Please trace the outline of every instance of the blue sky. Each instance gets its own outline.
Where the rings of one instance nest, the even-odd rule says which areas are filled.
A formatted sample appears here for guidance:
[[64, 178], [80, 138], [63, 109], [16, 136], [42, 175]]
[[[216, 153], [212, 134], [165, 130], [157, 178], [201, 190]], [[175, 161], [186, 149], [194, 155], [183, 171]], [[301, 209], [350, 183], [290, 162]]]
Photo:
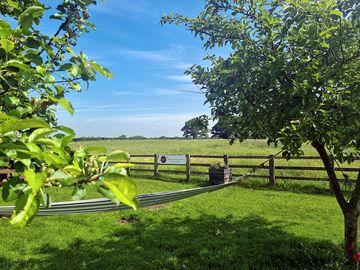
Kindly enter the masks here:
[[183, 27], [170, 25], [161, 26], [159, 22], [162, 15], [166, 13], [177, 12], [184, 15], [195, 16], [203, 9], [204, 1], [187, 1], [175, 0], [171, 1], [157, 0], [109, 0], [98, 1], [98, 5], [91, 8], [91, 21], [96, 24], [97, 30], [83, 35], [79, 42], [78, 50], [84, 51], [88, 56], [113, 71], [113, 78], [108, 80], [99, 76], [97, 81], [91, 84], [89, 90], [81, 93], [72, 93], [69, 97], [76, 110], [73, 116], [63, 111], [59, 111], [59, 123], [67, 125], [73, 128], [79, 136], [99, 136], [114, 137], [124, 134], [128, 136], [141, 135], [149, 137], [166, 136], [182, 136], [181, 128], [188, 119], [204, 114], [210, 115], [210, 109], [203, 105], [205, 99], [203, 94], [191, 93], [200, 90], [183, 73], [190, 65], [201, 63], [206, 53], [203, 49], [201, 41]]

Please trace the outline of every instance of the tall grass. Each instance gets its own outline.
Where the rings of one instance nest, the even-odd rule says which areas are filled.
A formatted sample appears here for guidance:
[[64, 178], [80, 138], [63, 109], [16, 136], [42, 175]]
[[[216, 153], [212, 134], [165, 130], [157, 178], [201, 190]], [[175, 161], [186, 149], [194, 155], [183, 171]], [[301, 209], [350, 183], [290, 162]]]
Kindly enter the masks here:
[[[203, 139], [199, 140], [118, 140], [78, 142], [73, 145], [78, 146], [105, 146], [110, 151], [121, 149], [127, 151], [131, 154], [165, 154], [169, 155], [174, 154], [207, 155], [260, 155], [264, 156], [273, 155], [279, 151], [281, 147], [268, 146], [265, 140], [247, 140], [241, 143], [236, 141], [233, 145], [230, 145], [228, 140], [220, 139]], [[328, 190], [329, 184], [325, 181], [321, 182], [289, 180], [278, 180], [278, 184], [283, 188], [287, 187], [291, 188], [305, 186], [307, 190], [312, 186], [317, 190]], [[275, 176], [297, 176], [318, 178], [316, 177], [327, 178], [326, 171], [304, 171], [292, 170], [294, 171], [276, 169]], [[312, 166], [319, 167], [323, 167], [321, 160], [293, 160], [275, 159], [275, 166], [303, 166], [307, 167]], [[162, 165], [160, 168], [160, 179], [171, 179], [179, 181], [184, 181], [185, 177], [185, 173], [177, 175], [161, 172], [163, 170], [176, 170], [185, 171], [184, 166], [166, 166]], [[257, 165], [266, 160], [256, 159], [250, 159], [244, 160], [234, 159], [230, 159], [230, 164]], [[304, 145], [302, 149], [306, 156], [319, 156], [311, 145]], [[218, 159], [198, 158], [191, 158], [192, 163], [214, 163]], [[199, 176], [194, 174], [191, 179], [196, 182], [201, 183], [207, 181], [207, 176]], [[352, 164], [341, 164], [340, 167], [353, 167], [360, 168], [360, 160]], [[250, 178], [246, 181], [254, 182], [258, 186], [259, 183], [266, 184], [267, 180]], [[192, 172], [207, 172], [207, 167], [191, 167]], [[140, 161], [153, 162], [153, 158], [133, 158], [132, 161]], [[248, 169], [234, 169], [233, 174], [241, 174], [249, 171]], [[134, 176], [146, 177], [150, 177], [152, 173], [138, 173], [134, 172]], [[346, 172], [351, 179], [357, 179], [357, 172]], [[267, 169], [260, 169], [255, 173], [264, 175], [268, 174]], [[150, 169], [154, 168], [151, 166], [137, 165], [135, 168]], [[339, 178], [345, 178], [339, 170], [337, 174]]]

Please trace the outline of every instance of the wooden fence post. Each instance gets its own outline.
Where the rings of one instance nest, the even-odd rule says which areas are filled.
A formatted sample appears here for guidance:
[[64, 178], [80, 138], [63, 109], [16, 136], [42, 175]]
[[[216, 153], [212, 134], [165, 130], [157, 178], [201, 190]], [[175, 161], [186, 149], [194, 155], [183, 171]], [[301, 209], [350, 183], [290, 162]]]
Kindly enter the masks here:
[[225, 155], [223, 156], [224, 162], [227, 168], [229, 165], [229, 159], [228, 155]]
[[186, 182], [189, 182], [190, 181], [191, 171], [191, 158], [189, 154], [186, 154]]
[[269, 184], [270, 186], [274, 186], [275, 184], [275, 160], [273, 155], [270, 155], [269, 158]]
[[157, 177], [159, 172], [158, 167], [159, 167], [158, 160], [158, 154], [154, 154], [154, 176]]

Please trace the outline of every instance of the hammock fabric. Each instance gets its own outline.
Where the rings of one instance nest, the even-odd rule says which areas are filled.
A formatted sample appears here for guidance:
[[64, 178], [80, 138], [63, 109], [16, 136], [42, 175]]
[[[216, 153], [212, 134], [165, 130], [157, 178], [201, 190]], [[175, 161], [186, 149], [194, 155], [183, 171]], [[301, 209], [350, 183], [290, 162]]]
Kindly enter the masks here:
[[[40, 208], [37, 214], [39, 216], [60, 216], [77, 214], [86, 214], [103, 212], [107, 212], [130, 209], [130, 207], [123, 204], [116, 206], [111, 200], [104, 198], [96, 199], [53, 203], [50, 208]], [[187, 198], [198, 195], [203, 193], [215, 191], [234, 184], [237, 182], [235, 181], [228, 183], [210, 186], [166, 192], [161, 192], [146, 194], [142, 194], [138, 196], [139, 202], [139, 207], [147, 207], [162, 204]], [[14, 210], [14, 206], [0, 206], [0, 216], [10, 216]]]

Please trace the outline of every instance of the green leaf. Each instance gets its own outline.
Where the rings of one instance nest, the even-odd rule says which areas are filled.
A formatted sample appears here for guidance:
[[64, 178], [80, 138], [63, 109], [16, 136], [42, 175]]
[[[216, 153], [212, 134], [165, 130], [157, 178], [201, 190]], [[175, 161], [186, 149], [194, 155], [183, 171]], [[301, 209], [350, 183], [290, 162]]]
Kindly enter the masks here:
[[61, 71], [63, 71], [70, 70], [72, 66], [72, 64], [70, 63], [66, 63], [62, 65], [59, 67], [60, 72]]
[[32, 170], [26, 170], [24, 173], [25, 180], [28, 182], [31, 187], [33, 192], [36, 193], [39, 191], [47, 177], [47, 176], [46, 172], [42, 172], [36, 173]]
[[53, 142], [53, 140], [49, 138], [38, 138], [36, 142], [39, 143], [46, 145], [53, 146], [57, 145]]
[[330, 45], [324, 41], [321, 43], [320, 42], [320, 46], [324, 48], [330, 48]]
[[29, 7], [19, 15], [18, 20], [18, 25], [22, 27], [23, 30], [26, 30], [31, 27], [34, 19], [43, 15], [44, 10], [45, 9], [39, 6], [31, 6]]
[[70, 186], [74, 185], [77, 181], [78, 180], [71, 175], [62, 171], [56, 171], [51, 177], [51, 179], [57, 181], [63, 186]]
[[108, 161], [128, 162], [130, 159], [130, 154], [124, 151], [120, 150], [116, 150], [108, 154]]
[[67, 165], [69, 166], [66, 166], [62, 169], [63, 171], [68, 173], [71, 174], [71, 175], [76, 177], [82, 175], [82, 170], [77, 166], [71, 165]]
[[67, 160], [50, 152], [43, 152], [42, 157], [43, 155], [44, 160], [50, 165], [57, 165], [55, 166], [65, 165], [67, 161]]
[[46, 74], [46, 70], [47, 70], [45, 66], [43, 66], [37, 65], [36, 67], [36, 71], [41, 75], [45, 75]]
[[11, 218], [10, 223], [13, 225], [20, 226], [18, 227], [23, 227], [29, 223], [36, 214], [39, 208], [40, 203], [38, 197], [33, 193], [28, 192], [28, 193], [23, 194], [16, 204], [16, 207]]
[[102, 155], [106, 154], [106, 148], [104, 147], [89, 146], [85, 146], [87, 147], [84, 147], [84, 149], [87, 153], [95, 155], [95, 154], [99, 154]]
[[15, 119], [16, 119], [18, 118], [11, 115], [1, 112], [0, 113], [0, 120]]
[[81, 70], [79, 66], [75, 65], [72, 65], [72, 66], [70, 69], [71, 76], [72, 74], [75, 78], [76, 77], [81, 74]]
[[103, 76], [104, 76], [109, 79], [113, 78], [112, 77], [112, 75], [111, 71], [106, 68], [105, 68], [93, 61], [91, 61], [90, 64], [91, 66]]
[[12, 50], [14, 49], [14, 42], [10, 41], [12, 40], [4, 39], [2, 39], [1, 38], [0, 43], [2, 47], [5, 51], [7, 53], [8, 53]]
[[112, 192], [108, 189], [103, 186], [102, 185], [102, 181], [99, 181], [97, 184], [97, 188], [99, 193], [100, 193], [104, 196], [108, 198], [112, 201], [117, 205], [121, 204], [120, 203], [120, 202]]
[[31, 119], [10, 119], [3, 122], [0, 127], [0, 133], [5, 133], [16, 130], [20, 130], [32, 128], [50, 128], [49, 124], [46, 122], [38, 118], [33, 118]]
[[84, 186], [80, 185], [81, 186], [77, 185], [76, 185], [73, 190], [72, 195], [72, 200], [81, 200], [84, 196], [85, 198], [86, 192], [86, 188]]
[[6, 182], [2, 189], [2, 197], [4, 201], [8, 202], [16, 200], [18, 197], [18, 191], [16, 187], [17, 185], [21, 183], [20, 179], [18, 177], [14, 177], [12, 178]]
[[20, 101], [19, 98], [11, 96], [6, 96], [5, 99], [5, 105], [10, 106], [16, 105], [15, 106], [19, 105]]
[[122, 175], [114, 174], [107, 174], [109, 175], [104, 175], [102, 182], [116, 197], [119, 201], [131, 207], [136, 210], [138, 203], [137, 196], [136, 198], [137, 192], [137, 186], [135, 182], [126, 176]]
[[5, 63], [6, 66], [16, 67], [23, 70], [28, 72], [32, 70], [31, 69], [27, 64], [24, 64], [24, 63], [17, 60], [10, 60]]
[[2, 20], [0, 20], [0, 29], [11, 29], [11, 28], [10, 24], [6, 21]]
[[59, 100], [59, 104], [67, 111], [71, 114], [75, 113], [74, 112], [74, 109], [71, 104], [66, 98], [63, 98]]
[[47, 128], [39, 128], [41, 129], [36, 129], [36, 130], [32, 132], [28, 139], [30, 143], [31, 142], [36, 142], [38, 139], [43, 138], [48, 135], [54, 132], [55, 130]]
[[342, 12], [338, 9], [334, 9], [336, 10], [332, 10], [331, 9], [330, 14], [338, 16], [338, 17], [342, 17], [343, 16]]
[[64, 126], [57, 126], [56, 129], [57, 129], [64, 132], [72, 137], [75, 137], [75, 133], [74, 130], [68, 127]]

